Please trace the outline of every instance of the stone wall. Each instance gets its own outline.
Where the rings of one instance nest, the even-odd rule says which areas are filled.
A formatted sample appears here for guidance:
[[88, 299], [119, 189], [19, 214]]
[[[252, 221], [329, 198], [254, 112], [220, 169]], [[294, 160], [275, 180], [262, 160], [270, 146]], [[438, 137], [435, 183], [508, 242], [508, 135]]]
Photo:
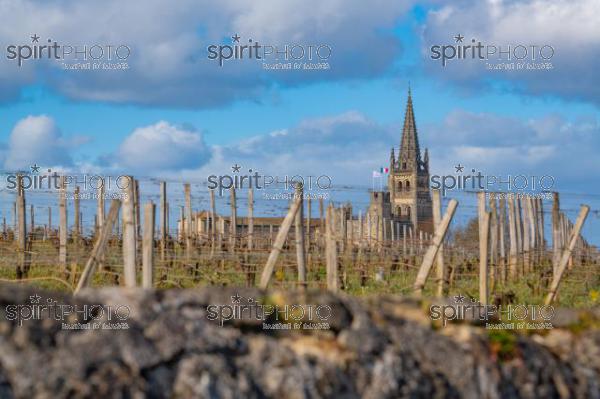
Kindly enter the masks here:
[[[408, 298], [383, 297], [360, 299], [317, 292], [303, 296], [299, 294], [218, 287], [189, 290], [147, 291], [112, 288], [86, 291], [78, 298], [11, 285], [0, 285], [0, 398], [131, 397], [315, 398], [320, 397], [363, 398], [503, 398], [600, 397], [600, 333], [594, 312], [563, 312], [556, 321], [565, 325], [543, 334], [516, 335], [508, 333], [492, 336], [488, 330], [466, 323], [433, 328], [427, 311], [427, 305]], [[249, 318], [220, 322], [208, 320], [207, 306], [245, 304], [250, 300], [272, 305], [297, 304], [329, 306], [332, 314], [327, 319], [329, 330], [263, 330], [262, 321]], [[62, 328], [62, 322], [86, 324], [86, 315], [80, 312], [63, 321], [44, 316], [34, 320], [13, 321], [15, 306], [45, 303], [48, 299], [83, 309], [83, 304], [126, 305], [130, 313], [126, 320], [129, 329], [120, 330], [70, 330]], [[106, 315], [94, 321], [107, 322]]]

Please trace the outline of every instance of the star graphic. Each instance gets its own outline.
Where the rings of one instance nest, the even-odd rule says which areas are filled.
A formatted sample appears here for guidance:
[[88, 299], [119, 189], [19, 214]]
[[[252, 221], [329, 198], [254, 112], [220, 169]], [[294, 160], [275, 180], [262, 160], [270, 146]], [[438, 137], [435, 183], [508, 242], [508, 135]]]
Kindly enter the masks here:
[[240, 296], [236, 293], [234, 296], [231, 296], [232, 303], [240, 303], [240, 301], [242, 297]]
[[455, 302], [458, 303], [463, 303], [465, 298], [466, 297], [461, 294], [454, 296]]
[[462, 173], [464, 169], [464, 165], [463, 167], [459, 162], [459, 164], [455, 166], [456, 172], [458, 173]]
[[459, 34], [454, 37], [456, 41], [456, 43], [462, 43], [464, 38], [465, 37], [460, 34]]
[[239, 41], [241, 37], [236, 33], [235, 35], [230, 38], [232, 38], [232, 42], [237, 43], [239, 43]]
[[31, 35], [32, 43], [36, 43], [39, 42], [39, 38], [41, 38], [36, 34], [35, 33], [32, 37]]
[[39, 302], [41, 298], [42, 297], [37, 294], [36, 294], [29, 297], [31, 303], [34, 304], [39, 303]]
[[235, 173], [239, 173], [241, 166], [240, 167], [237, 163], [233, 166], [232, 167], [232, 171]]
[[39, 172], [40, 166], [38, 166], [35, 162], [35, 164], [30, 166], [32, 173], [37, 173]]

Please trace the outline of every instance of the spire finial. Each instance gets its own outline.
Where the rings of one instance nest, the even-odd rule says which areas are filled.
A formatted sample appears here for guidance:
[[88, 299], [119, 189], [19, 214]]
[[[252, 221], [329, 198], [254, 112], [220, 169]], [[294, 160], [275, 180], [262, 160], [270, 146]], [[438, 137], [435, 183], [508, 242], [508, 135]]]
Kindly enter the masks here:
[[410, 79], [408, 82], [408, 95], [410, 98], [411, 94], [411, 88]]

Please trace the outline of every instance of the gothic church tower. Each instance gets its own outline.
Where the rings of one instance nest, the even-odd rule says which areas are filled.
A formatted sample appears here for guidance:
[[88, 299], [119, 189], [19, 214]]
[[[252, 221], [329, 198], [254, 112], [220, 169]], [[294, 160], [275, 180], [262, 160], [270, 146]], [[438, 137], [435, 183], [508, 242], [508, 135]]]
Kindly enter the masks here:
[[422, 159], [420, 150], [413, 108], [411, 92], [409, 87], [404, 123], [398, 156], [397, 159], [392, 147], [390, 158], [390, 171], [388, 179], [388, 187], [390, 194], [391, 211], [393, 219], [412, 225], [418, 230], [422, 230], [426, 232], [432, 232], [432, 205], [429, 187], [429, 160], [427, 148]]

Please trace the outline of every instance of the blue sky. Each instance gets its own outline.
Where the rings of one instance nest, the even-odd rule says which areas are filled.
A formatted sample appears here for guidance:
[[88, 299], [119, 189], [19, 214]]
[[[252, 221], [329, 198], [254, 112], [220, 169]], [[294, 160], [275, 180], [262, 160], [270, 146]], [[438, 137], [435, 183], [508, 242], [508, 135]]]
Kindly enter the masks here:
[[[128, 43], [133, 48], [129, 71], [61, 71], [49, 61], [29, 61], [24, 69], [4, 57], [0, 62], [0, 90], [0, 140], [5, 171], [34, 162], [73, 169], [90, 168], [125, 171], [136, 174], [201, 177], [241, 159], [265, 169], [334, 173], [339, 180], [369, 184], [371, 170], [387, 164], [390, 146], [398, 146], [409, 80], [412, 87], [421, 146], [430, 148], [434, 173], [448, 173], [457, 162], [493, 173], [543, 173], [557, 176], [557, 186], [572, 191], [598, 191], [580, 171], [600, 166], [591, 155], [600, 150], [598, 123], [598, 78], [587, 72], [597, 66], [600, 43], [600, 34], [591, 18], [598, 6], [592, 1], [554, 2], [554, 12], [534, 1], [398, 2], [379, 0], [369, 6], [361, 2], [320, 1], [318, 16], [293, 1], [270, 8], [268, 1], [238, 7], [237, 2], [206, 3], [203, 12], [190, 8], [193, 3], [172, 6], [165, 2], [131, 3], [110, 21], [96, 5], [85, 3], [71, 9], [58, 0], [39, 5], [40, 15], [28, 16], [27, 1], [19, 4], [0, 0], [1, 5], [12, 8], [11, 18], [0, 16], [4, 29], [0, 30], [1, 49], [11, 44], [31, 44], [29, 36], [35, 33], [65, 43]], [[244, 39], [251, 37], [264, 43], [328, 43], [333, 49], [330, 72], [264, 72], [256, 62], [230, 62], [221, 67], [205, 58], [207, 44], [228, 44], [229, 35], [239, 32]], [[457, 62], [445, 69], [429, 58], [428, 47], [434, 44], [450, 44], [457, 32], [492, 44], [549, 43], [555, 48], [554, 70], [516, 73], [487, 71], [475, 62]], [[524, 15], [535, 14], [538, 18], [528, 26], [519, 24]], [[38, 150], [19, 153], [31, 140], [36, 141]], [[120, 2], [108, 1], [105, 10], [118, 9]], [[573, 157], [587, 157], [581, 165], [572, 165]], [[42, 17], [51, 11], [57, 14], [51, 22]], [[308, 145], [303, 149], [290, 146], [300, 140]], [[126, 142], [140, 150], [132, 152], [123, 147]], [[280, 135], [275, 144], [268, 139], [274, 132]], [[311, 151], [310, 144], [320, 145], [324, 151]], [[587, 44], [584, 54], [573, 44]], [[55, 156], [47, 158], [49, 142]], [[109, 34], [101, 25], [110, 22]], [[152, 22], [161, 17], [161, 27]]]

